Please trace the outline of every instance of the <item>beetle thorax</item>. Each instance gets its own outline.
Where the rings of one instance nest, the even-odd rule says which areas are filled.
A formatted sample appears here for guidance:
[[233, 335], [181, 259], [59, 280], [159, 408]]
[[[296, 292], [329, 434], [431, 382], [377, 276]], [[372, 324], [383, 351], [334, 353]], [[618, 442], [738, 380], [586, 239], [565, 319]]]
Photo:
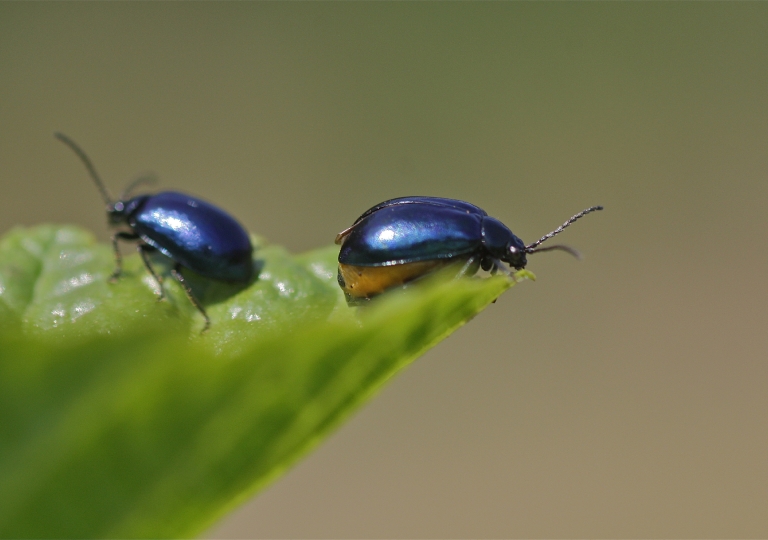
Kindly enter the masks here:
[[525, 248], [525, 244], [516, 236], [502, 223], [496, 219], [491, 217], [484, 217], [482, 223], [482, 228], [483, 246], [488, 254], [495, 259], [506, 262], [516, 269], [524, 268], [527, 263]]

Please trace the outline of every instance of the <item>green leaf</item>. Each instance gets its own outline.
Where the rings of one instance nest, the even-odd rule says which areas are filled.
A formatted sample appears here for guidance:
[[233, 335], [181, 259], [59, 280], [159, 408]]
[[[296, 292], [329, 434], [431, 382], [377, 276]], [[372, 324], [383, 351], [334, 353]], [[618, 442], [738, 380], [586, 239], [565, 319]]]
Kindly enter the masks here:
[[43, 226], [12, 231], [0, 243], [0, 439], [0, 537], [174, 537], [195, 535], [283, 472], [400, 369], [479, 312], [514, 283], [505, 277], [454, 280], [438, 275], [408, 289], [387, 294], [362, 310], [348, 308], [335, 281], [337, 247], [329, 247], [294, 257], [257, 239], [259, 280], [241, 289], [191, 276], [190, 280], [212, 319], [211, 330], [201, 335], [202, 319], [172, 279], [164, 283], [168, 298], [160, 303], [138, 256], [126, 257], [126, 275], [114, 284], [106, 282], [113, 265], [111, 247], [96, 243], [90, 234], [72, 227]]

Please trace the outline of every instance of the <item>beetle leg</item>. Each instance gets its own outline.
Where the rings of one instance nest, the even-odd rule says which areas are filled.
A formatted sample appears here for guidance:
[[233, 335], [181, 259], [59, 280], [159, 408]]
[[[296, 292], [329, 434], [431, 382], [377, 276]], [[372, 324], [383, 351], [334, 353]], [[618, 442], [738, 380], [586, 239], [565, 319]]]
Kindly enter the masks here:
[[118, 240], [134, 241], [139, 239], [139, 236], [133, 233], [125, 232], [117, 232], [112, 237], [112, 243], [116, 267], [108, 281], [115, 282], [122, 273], [122, 256], [118, 246]]
[[201, 332], [202, 335], [210, 326], [210, 320], [205, 310], [194, 295], [190, 287], [186, 282], [181, 273], [181, 264], [176, 264], [171, 271], [172, 275], [179, 283], [185, 291], [189, 299], [203, 316], [205, 320], [205, 324]]
[[513, 272], [501, 261], [497, 259], [494, 259], [493, 264], [492, 273], [495, 273], [496, 269], [500, 271], [512, 279], [517, 282]]
[[140, 254], [145, 266], [149, 272], [155, 280], [158, 286], [160, 292], [159, 293], [158, 301], [162, 300], [165, 296], [164, 291], [162, 284], [162, 280], [156, 272], [150, 262], [148, 254], [149, 252], [154, 251], [154, 248], [146, 244], [139, 244], [138, 247], [139, 254]]
[[471, 255], [466, 262], [462, 267], [456, 276], [456, 278], [460, 278], [463, 277], [468, 274], [468, 272], [474, 263], [476, 258], [475, 255]]

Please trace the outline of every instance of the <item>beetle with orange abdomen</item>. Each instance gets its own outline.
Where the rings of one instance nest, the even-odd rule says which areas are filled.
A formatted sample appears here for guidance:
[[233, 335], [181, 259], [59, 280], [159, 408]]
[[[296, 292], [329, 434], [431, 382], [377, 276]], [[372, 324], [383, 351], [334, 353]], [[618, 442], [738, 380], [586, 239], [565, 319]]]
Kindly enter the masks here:
[[416, 196], [388, 200], [373, 207], [360, 216], [352, 226], [337, 235], [336, 243], [340, 245], [338, 281], [348, 300], [352, 304], [369, 299], [391, 288], [405, 284], [449, 264], [463, 263], [460, 274], [474, 274], [478, 268], [494, 273], [498, 270], [511, 275], [507, 265], [516, 270], [525, 269], [528, 254], [544, 251], [562, 250], [578, 256], [577, 252], [568, 246], [558, 245], [540, 248], [541, 243], [558, 234], [576, 220], [593, 211], [602, 210], [602, 206], [593, 206], [575, 215], [558, 228], [530, 245], [526, 245], [503, 224], [478, 207], [463, 201], [444, 198]]

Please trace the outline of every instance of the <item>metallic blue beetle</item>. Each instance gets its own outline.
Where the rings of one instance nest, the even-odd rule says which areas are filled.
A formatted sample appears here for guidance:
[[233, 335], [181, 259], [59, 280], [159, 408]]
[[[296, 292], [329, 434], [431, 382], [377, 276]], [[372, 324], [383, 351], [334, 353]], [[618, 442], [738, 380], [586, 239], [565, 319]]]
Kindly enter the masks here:
[[140, 177], [129, 185], [118, 200], [114, 202], [88, 157], [76, 143], [61, 133], [55, 133], [56, 137], [70, 147], [85, 165], [105, 201], [109, 224], [114, 227], [126, 226], [128, 230], [118, 231], [112, 237], [116, 268], [110, 279], [115, 281], [122, 273], [122, 259], [118, 246], [118, 240], [136, 241], [139, 253], [147, 269], [157, 282], [160, 290], [159, 300], [164, 297], [162, 281], [150, 263], [148, 253], [157, 250], [176, 262], [170, 273], [182, 286], [193, 305], [201, 312], [205, 319], [204, 332], [210, 325], [210, 319], [181, 273], [181, 268], [187, 268], [203, 276], [217, 280], [234, 283], [247, 283], [252, 279], [254, 271], [251, 242], [248, 234], [238, 222], [224, 211], [200, 199], [177, 192], [165, 192], [128, 198], [132, 190], [139, 184], [154, 181], [154, 177]]
[[595, 206], [578, 213], [556, 229], [530, 245], [526, 245], [503, 224], [478, 207], [463, 201], [444, 198], [415, 196], [388, 200], [373, 207], [360, 216], [352, 226], [337, 235], [335, 243], [340, 244], [338, 282], [351, 304], [368, 299], [390, 288], [407, 283], [441, 267], [458, 262], [464, 262], [460, 275], [474, 274], [478, 268], [494, 273], [498, 270], [511, 275], [504, 262], [518, 271], [527, 265], [526, 255], [543, 251], [564, 250], [579, 258], [578, 252], [568, 246], [558, 245], [538, 248], [541, 243], [558, 234], [576, 220], [593, 211], [602, 210], [602, 206]]

